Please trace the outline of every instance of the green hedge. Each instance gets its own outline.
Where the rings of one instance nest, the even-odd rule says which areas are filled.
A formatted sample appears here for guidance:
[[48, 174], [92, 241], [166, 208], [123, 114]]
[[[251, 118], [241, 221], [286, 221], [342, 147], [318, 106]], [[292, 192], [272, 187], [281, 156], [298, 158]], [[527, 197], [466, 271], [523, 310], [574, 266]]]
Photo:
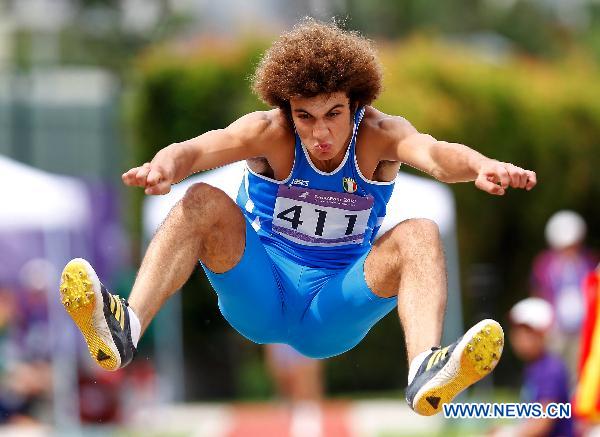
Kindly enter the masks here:
[[590, 63], [582, 54], [576, 53], [559, 63], [547, 64], [531, 59], [516, 59], [497, 65], [479, 60], [467, 51], [417, 40], [400, 47], [389, 47], [384, 56], [388, 70], [387, 91], [379, 102], [381, 109], [406, 116], [419, 129], [442, 139], [465, 143], [489, 156], [535, 170], [540, 184], [531, 192], [513, 191], [499, 199], [474, 189], [470, 184], [455, 185], [454, 192], [457, 197], [460, 253], [464, 273], [473, 263], [492, 262], [499, 267], [503, 280], [503, 290], [498, 311], [505, 311], [513, 301], [527, 292], [527, 277], [532, 256], [544, 246], [543, 227], [548, 217], [559, 208], [574, 208], [585, 216], [590, 226], [590, 240], [597, 248], [600, 242], [600, 230], [594, 227], [600, 217], [600, 176], [600, 86], [598, 66]]
[[[495, 306], [496, 315], [501, 321], [510, 304], [527, 293], [528, 272], [532, 256], [543, 247], [543, 226], [550, 214], [560, 208], [573, 208], [583, 213], [590, 225], [590, 240], [600, 247], [600, 231], [592, 225], [600, 220], [600, 146], [600, 84], [597, 67], [578, 52], [556, 64], [541, 63], [533, 59], [486, 60], [462, 48], [416, 38], [403, 43], [387, 43], [380, 46], [386, 72], [384, 93], [375, 105], [386, 112], [405, 116], [420, 130], [445, 140], [465, 143], [490, 156], [536, 170], [540, 185], [532, 192], [510, 191], [500, 199], [479, 191], [471, 184], [453, 185], [458, 207], [458, 228], [464, 292], [468, 295], [468, 277], [472, 264], [493, 263], [501, 274], [501, 292]], [[212, 42], [190, 49], [157, 48], [143, 56], [137, 64], [133, 97], [130, 106], [136, 141], [133, 162], [149, 161], [156, 151], [172, 142], [190, 138], [210, 129], [222, 127], [244, 113], [264, 107], [250, 93], [248, 80], [264, 45], [251, 43], [236, 48]], [[188, 366], [205, 365], [208, 359], [222, 372], [224, 363], [245, 362], [251, 367], [242, 371], [230, 364], [224, 396], [239, 394], [250, 396], [263, 394], [268, 383], [258, 384], [255, 363], [260, 357], [260, 349], [241, 341], [219, 316], [212, 292], [195, 280], [184, 292]], [[405, 363], [401, 334], [393, 313], [373, 330], [360, 347], [328, 363], [329, 391], [401, 389], [405, 381]], [[217, 331], [240, 347], [215, 346], [214, 339]], [[195, 345], [207, 343], [224, 356], [206, 355]], [[192, 396], [215, 393], [191, 388]], [[473, 313], [466, 298], [465, 303], [467, 315]], [[253, 381], [245, 381], [243, 375], [252, 375]], [[502, 381], [502, 364], [498, 374]], [[504, 375], [511, 374], [507, 366]]]

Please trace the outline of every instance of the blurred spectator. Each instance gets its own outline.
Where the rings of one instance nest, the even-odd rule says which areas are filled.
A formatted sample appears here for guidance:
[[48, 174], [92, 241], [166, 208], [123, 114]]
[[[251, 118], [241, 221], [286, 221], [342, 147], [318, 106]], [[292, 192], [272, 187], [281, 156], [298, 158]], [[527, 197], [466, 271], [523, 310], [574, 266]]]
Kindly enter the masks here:
[[545, 237], [550, 248], [538, 255], [534, 261], [532, 275], [532, 295], [545, 299], [551, 304], [555, 315], [553, 326], [553, 336], [552, 349], [565, 358], [571, 374], [575, 375], [578, 356], [579, 340], [580, 331], [584, 313], [584, 300], [581, 284], [588, 273], [593, 270], [598, 261], [597, 257], [583, 245], [587, 229], [584, 219], [576, 212], [567, 210], [561, 210], [552, 215], [545, 226]]
[[20, 318], [15, 292], [8, 288], [0, 286], [0, 423], [30, 423], [34, 421], [33, 412], [37, 400], [48, 395], [51, 387], [51, 372], [47, 363], [26, 360], [24, 350], [19, 341], [19, 335], [18, 322]]
[[24, 264], [19, 273], [21, 288], [19, 295], [19, 302], [21, 318], [21, 348], [23, 359], [30, 361], [37, 361], [50, 362], [53, 345], [49, 338], [50, 327], [49, 322], [48, 293], [55, 290], [58, 273], [53, 265], [47, 259], [35, 258]]
[[318, 437], [322, 435], [322, 423], [320, 403], [323, 396], [323, 376], [321, 361], [308, 358], [302, 355], [290, 346], [285, 344], [268, 344], [266, 348], [267, 367], [274, 381], [278, 395], [281, 399], [290, 402], [291, 411], [290, 436], [295, 437], [311, 436]]
[[[538, 298], [528, 298], [519, 302], [510, 310], [509, 317], [511, 322], [509, 335], [510, 343], [517, 357], [526, 363], [523, 378], [521, 397], [522, 402], [534, 402], [546, 405], [551, 402], [564, 403], [569, 402], [568, 371], [562, 358], [548, 351], [546, 345], [546, 335], [550, 331], [553, 321], [553, 311], [551, 305], [545, 300]], [[494, 432], [495, 436], [536, 436], [569, 437], [574, 435], [573, 428], [572, 419], [533, 418], [528, 418], [515, 427], [503, 428]]]
[[584, 288], [585, 294], [586, 309], [582, 331], [581, 346], [581, 352], [579, 364], [579, 377], [574, 399], [574, 414], [584, 422], [587, 435], [600, 435], [600, 317], [600, 264], [594, 272], [590, 273], [586, 279]]

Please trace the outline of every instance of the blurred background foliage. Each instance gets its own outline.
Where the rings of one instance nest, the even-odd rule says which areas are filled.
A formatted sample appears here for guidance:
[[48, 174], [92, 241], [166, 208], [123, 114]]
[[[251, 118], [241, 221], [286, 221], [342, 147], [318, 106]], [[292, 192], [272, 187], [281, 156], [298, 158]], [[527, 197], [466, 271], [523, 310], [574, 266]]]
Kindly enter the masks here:
[[[550, 214], [560, 208], [575, 208], [589, 221], [591, 246], [600, 247], [600, 232], [593, 224], [600, 220], [599, 136], [600, 126], [600, 3], [596, 0], [369, 0], [255, 1], [265, 18], [260, 22], [253, 16], [244, 21], [238, 16], [249, 9], [222, 11], [235, 2], [202, 2], [202, 7], [184, 6], [199, 2], [166, 0], [144, 1], [144, 7], [118, 0], [71, 0], [71, 9], [52, 18], [41, 15], [34, 24], [26, 4], [20, 0], [0, 1], [0, 13], [11, 3], [28, 19], [13, 25], [14, 43], [7, 65], [18, 74], [45, 67], [93, 66], [106, 70], [117, 78], [125, 102], [119, 139], [100, 145], [102, 154], [115, 157], [113, 168], [97, 172], [113, 185], [119, 183], [114, 174], [149, 160], [161, 147], [222, 127], [246, 112], [266, 108], [249, 92], [249, 78], [262, 52], [275, 34], [307, 14], [326, 19], [334, 14], [349, 29], [357, 29], [377, 42], [385, 68], [385, 91], [375, 106], [389, 113], [407, 117], [418, 129], [445, 140], [465, 143], [488, 155], [532, 169], [538, 172], [539, 186], [531, 193], [511, 191], [503, 198], [494, 198], [476, 190], [470, 183], [452, 186], [457, 201], [458, 231], [466, 323], [474, 319], [481, 301], [473, 298], [471, 277], [477, 264], [495, 265], [500, 281], [497, 294], [486, 297], [497, 318], [505, 314], [510, 304], [528, 293], [528, 275], [532, 256], [544, 247], [543, 226]], [[183, 291], [187, 397], [265, 396], [270, 390], [261, 357], [261, 349], [238, 336], [219, 315], [215, 297], [200, 273], [195, 275]], [[406, 374], [401, 332], [393, 313], [374, 328], [360, 347], [327, 362], [328, 382], [331, 393], [404, 387]], [[141, 191], [120, 187], [132, 241], [141, 241]], [[501, 382], [514, 383], [514, 360], [503, 360], [494, 375]], [[6, 149], [25, 163], [29, 159], [18, 141]], [[58, 166], [69, 159], [57, 159], [53, 171], [79, 175], [74, 168]], [[198, 387], [198, 372], [208, 375]]]
[[[560, 58], [542, 59], [511, 53], [482, 54], [474, 47], [419, 34], [400, 42], [381, 42], [379, 46], [385, 70], [385, 91], [375, 105], [385, 112], [404, 116], [420, 130], [441, 139], [467, 144], [489, 156], [536, 170], [540, 184], [534, 192], [510, 191], [502, 198], [492, 197], [474, 188], [473, 184], [458, 184], [451, 186], [457, 199], [458, 231], [464, 293], [469, 296], [469, 277], [473, 264], [488, 263], [498, 267], [501, 292], [492, 304], [495, 315], [502, 317], [513, 302], [528, 293], [528, 274], [532, 257], [544, 246], [542, 229], [550, 214], [559, 208], [571, 208], [581, 212], [592, 224], [600, 220], [600, 179], [596, 176], [600, 163], [597, 141], [600, 136], [600, 87], [598, 66], [584, 49], [573, 49]], [[136, 62], [134, 87], [128, 106], [135, 137], [132, 164], [148, 161], [162, 147], [226, 125], [244, 113], [265, 107], [250, 93], [249, 78], [266, 43], [250, 41], [240, 45], [229, 45], [214, 41], [201, 41], [191, 46], [161, 45], [145, 52]], [[328, 362], [328, 382], [331, 393], [379, 389], [402, 388], [405, 368], [401, 333], [394, 313], [371, 331], [363, 346]], [[207, 284], [195, 278], [183, 293], [186, 336], [206, 336], [201, 315], [224, 330], [228, 329], [216, 311], [215, 299]], [[235, 383], [240, 390], [250, 396], [269, 392], [260, 379], [259, 348], [233, 340], [238, 346], [230, 351], [247, 364]], [[188, 350], [190, 363], [206, 366], [206, 353], [198, 348], [198, 357]], [[512, 365], [501, 365], [497, 373], [500, 380], [511, 381]], [[475, 316], [474, 300], [465, 299], [467, 323]], [[597, 248], [600, 244], [600, 231], [591, 225], [590, 240]], [[383, 354], [392, 358], [382, 364], [377, 358]], [[202, 338], [189, 338], [191, 344], [201, 344]], [[219, 359], [221, 368], [229, 359]]]
[[[333, 16], [350, 28], [358, 30], [375, 39], [393, 40], [419, 34], [436, 35], [444, 39], [491, 47], [507, 47], [531, 56], [551, 58], [560, 58], [574, 47], [587, 47], [591, 56], [598, 60], [600, 56], [600, 2], [592, 0], [450, 0], [443, 2], [432, 0], [372, 0], [368, 2], [357, 0], [303, 0], [298, 2], [280, 1], [282, 10], [270, 12], [290, 23], [305, 15], [312, 15], [322, 18]], [[147, 2], [145, 10], [137, 10], [138, 19], [133, 21], [123, 4], [128, 2], [113, 0], [71, 0], [73, 10], [68, 19], [57, 28], [59, 49], [55, 54], [62, 64], [102, 65], [126, 77], [134, 55], [151, 45], [173, 38], [186, 38], [209, 33], [237, 37], [244, 33], [270, 35], [276, 26], [246, 24], [214, 33], [213, 28], [224, 25], [212, 23], [211, 8], [198, 12], [175, 6], [187, 0], [155, 0]], [[38, 36], [53, 37], [44, 26], [39, 29], [24, 26], [18, 30], [13, 62], [24, 69], [32, 65], [32, 40]], [[5, 0], [10, 4], [17, 0]], [[228, 11], [232, 17], [235, 11]], [[145, 18], [150, 15], [157, 18]]]

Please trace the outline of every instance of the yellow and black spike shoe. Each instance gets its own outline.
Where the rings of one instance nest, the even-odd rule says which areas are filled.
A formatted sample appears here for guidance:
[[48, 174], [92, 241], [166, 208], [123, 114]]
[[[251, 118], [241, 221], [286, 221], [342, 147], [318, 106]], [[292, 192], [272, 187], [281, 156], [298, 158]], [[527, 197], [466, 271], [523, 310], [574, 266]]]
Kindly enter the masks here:
[[427, 416], [436, 414], [442, 410], [442, 405], [451, 402], [458, 394], [490, 373], [496, 366], [502, 353], [504, 342], [504, 334], [500, 325], [495, 320], [487, 319], [476, 324], [454, 343], [444, 348], [433, 348], [430, 354], [426, 356], [406, 390], [406, 399], [411, 408], [419, 414]]
[[126, 300], [110, 293], [106, 289], [101, 283], [91, 265], [85, 259], [77, 258], [70, 261], [65, 267], [61, 276], [60, 293], [62, 304], [81, 332], [86, 342], [92, 358], [104, 369], [114, 371], [130, 363], [137, 351], [132, 342], [129, 315], [127, 308], [128, 304]]

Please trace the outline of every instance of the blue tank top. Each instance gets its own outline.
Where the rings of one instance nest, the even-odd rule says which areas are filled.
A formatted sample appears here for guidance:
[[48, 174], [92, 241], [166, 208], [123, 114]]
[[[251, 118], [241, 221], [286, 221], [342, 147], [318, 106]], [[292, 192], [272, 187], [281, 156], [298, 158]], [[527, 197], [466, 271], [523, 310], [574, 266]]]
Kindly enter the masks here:
[[285, 180], [279, 181], [256, 173], [247, 166], [236, 200], [264, 244], [281, 252], [296, 262], [309, 267], [342, 268], [369, 251], [386, 213], [386, 205], [392, 193], [394, 181], [388, 182], [370, 181], [363, 176], [358, 167], [355, 151], [356, 140], [359, 126], [365, 111], [364, 107], [356, 110], [352, 136], [343, 160], [333, 172], [323, 172], [315, 167], [297, 133], [295, 133], [295, 158], [291, 173]]

